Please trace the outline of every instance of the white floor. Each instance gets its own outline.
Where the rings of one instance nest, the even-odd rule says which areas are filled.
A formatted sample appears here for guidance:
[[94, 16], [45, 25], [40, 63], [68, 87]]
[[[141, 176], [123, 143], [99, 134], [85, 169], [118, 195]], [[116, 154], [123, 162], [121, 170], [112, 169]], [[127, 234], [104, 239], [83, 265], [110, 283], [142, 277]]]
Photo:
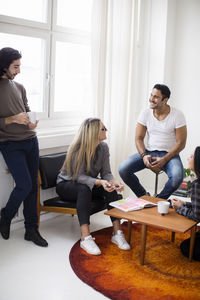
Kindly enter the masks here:
[[[51, 219], [41, 222], [40, 229], [41, 234], [47, 239], [49, 246], [46, 248], [39, 247], [30, 242], [24, 240], [24, 228], [12, 230], [9, 240], [3, 240], [0, 235], [0, 300], [80, 300], [88, 300], [93, 299], [97, 300], [108, 299], [81, 281], [74, 273], [71, 268], [69, 261], [69, 253], [72, 246], [80, 237], [79, 227], [78, 223], [77, 216], [72, 217], [69, 215], [60, 215]], [[101, 212], [91, 217], [91, 232], [111, 225], [110, 218]]]

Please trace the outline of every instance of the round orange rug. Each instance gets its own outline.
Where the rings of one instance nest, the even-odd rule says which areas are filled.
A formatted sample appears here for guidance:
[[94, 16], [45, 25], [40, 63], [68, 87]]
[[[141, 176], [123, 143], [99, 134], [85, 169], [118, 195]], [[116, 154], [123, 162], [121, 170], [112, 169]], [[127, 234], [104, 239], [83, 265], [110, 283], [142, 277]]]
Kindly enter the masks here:
[[[145, 261], [145, 265], [140, 265], [141, 235], [141, 226], [138, 224], [134, 224], [132, 229], [131, 250], [127, 251], [120, 250], [116, 245], [110, 242], [112, 231], [111, 227], [91, 233], [103, 253], [99, 256], [88, 255], [84, 250], [80, 248], [80, 241], [76, 242], [72, 248], [69, 257], [72, 269], [81, 280], [109, 298], [116, 300], [124, 300], [128, 299], [143, 300], [169, 299], [184, 300], [192, 299], [195, 300], [200, 299], [200, 262], [195, 261], [189, 262], [189, 260], [181, 254], [179, 246], [182, 240], [186, 239], [190, 235], [186, 234], [176, 234], [174, 244], [170, 240], [172, 234], [168, 231], [158, 229], [148, 226]], [[127, 233], [127, 227], [125, 223], [122, 226], [125, 236]]]

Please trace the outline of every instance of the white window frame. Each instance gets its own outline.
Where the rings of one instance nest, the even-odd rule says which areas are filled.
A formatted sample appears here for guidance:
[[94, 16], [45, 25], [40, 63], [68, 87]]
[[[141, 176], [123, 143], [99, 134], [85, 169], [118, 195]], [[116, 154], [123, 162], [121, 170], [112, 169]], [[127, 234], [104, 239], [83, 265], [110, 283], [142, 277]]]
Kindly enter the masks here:
[[77, 125], [77, 121], [80, 122], [81, 116], [82, 118], [81, 112], [74, 112], [69, 111], [61, 112], [54, 112], [54, 99], [55, 77], [55, 61], [56, 53], [55, 55], [56, 47], [56, 43], [57, 41], [73, 43], [85, 45], [89, 45], [91, 42], [91, 35], [81, 30], [63, 27], [57, 25], [57, 0], [54, 0], [53, 2], [52, 25], [52, 29], [53, 33], [52, 38], [52, 43], [51, 47], [52, 51], [51, 56], [51, 72], [50, 77], [51, 81], [50, 86], [50, 101], [51, 105], [50, 112], [50, 118], [53, 119], [58, 119], [60, 124], [63, 125], [68, 125], [69, 123], [75, 126]]
[[[48, 108], [49, 88], [49, 80], [48, 75], [50, 72], [49, 68], [50, 62], [50, 36], [46, 32], [41, 30], [39, 31], [35, 29], [31, 28], [24, 27], [16, 25], [12, 25], [8, 24], [7, 25], [3, 24], [1, 24], [1, 32], [7, 34], [15, 34], [17, 35], [43, 39], [45, 44], [46, 61], [44, 63], [44, 75], [43, 73], [44, 81], [43, 94], [44, 100], [43, 98], [44, 112], [43, 112], [38, 113], [38, 115], [39, 119], [43, 119], [48, 118]], [[23, 58], [23, 52], [22, 54], [22, 60]]]
[[50, 97], [51, 106], [50, 117], [53, 118], [62, 118], [66, 117], [68, 118], [73, 116], [74, 118], [78, 113], [80, 117], [81, 116], [81, 112], [68, 111], [62, 112], [54, 112], [53, 107], [54, 109], [54, 100], [55, 76], [54, 78], [55, 70], [55, 52], [56, 42], [59, 41], [69, 43], [84, 45], [88, 45], [90, 42], [90, 40], [88, 38], [86, 39], [81, 36], [83, 35], [75, 35], [77, 36], [69, 35], [64, 35], [60, 33], [56, 33], [52, 38], [52, 50], [51, 63], [52, 61], [51, 68], [51, 72]]
[[43, 23], [35, 21], [31, 21], [23, 19], [0, 15], [0, 32], [4, 33], [28, 36], [41, 38], [45, 40], [46, 56], [44, 78], [44, 109], [44, 113], [37, 113], [40, 121], [37, 130], [38, 134], [42, 136], [57, 135], [64, 135], [68, 134], [71, 136], [78, 128], [83, 119], [81, 112], [54, 112], [54, 86], [55, 82], [54, 78], [55, 70], [55, 53], [56, 41], [61, 41], [79, 44], [90, 44], [91, 40], [90, 33], [80, 30], [58, 26], [56, 24], [57, 20], [57, 0], [48, 0], [48, 4], [47, 23]]
[[29, 20], [9, 16], [1, 15], [0, 13], [0, 23], [8, 23], [16, 25], [20, 25], [24, 26], [37, 28], [42, 29], [51, 29], [51, 24], [52, 6], [53, 0], [48, 0], [47, 7], [47, 21], [46, 23]]
[[[68, 33], [70, 35], [76, 35], [88, 38], [90, 38], [90, 34], [83, 31], [79, 29], [75, 29], [68, 27], [58, 26], [57, 23], [57, 0], [55, 0], [53, 1], [53, 5], [52, 22], [52, 27], [54, 31], [59, 32]], [[83, 1], [85, 0], [81, 0]]]

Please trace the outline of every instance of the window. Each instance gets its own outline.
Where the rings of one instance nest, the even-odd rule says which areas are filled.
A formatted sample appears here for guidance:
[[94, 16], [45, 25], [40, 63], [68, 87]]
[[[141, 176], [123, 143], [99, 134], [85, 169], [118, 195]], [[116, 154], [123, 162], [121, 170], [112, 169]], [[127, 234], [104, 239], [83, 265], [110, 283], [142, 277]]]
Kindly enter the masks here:
[[17, 49], [22, 53], [21, 68], [21, 72], [16, 78], [16, 80], [25, 86], [28, 96], [30, 106], [33, 111], [44, 112], [45, 109], [43, 103], [44, 103], [43, 99], [45, 99], [45, 92], [43, 83], [44, 81], [45, 66], [44, 62], [45, 50], [45, 41], [40, 38], [34, 38], [26, 36], [9, 34], [4, 33], [0, 33], [0, 49], [6, 46], [11, 47]]
[[90, 101], [91, 97], [90, 92], [90, 82], [91, 80], [90, 75], [91, 71], [90, 64], [91, 58], [89, 45], [83, 45], [70, 43], [66, 43], [57, 41], [56, 44], [55, 76], [55, 89], [54, 98], [57, 99], [54, 104], [54, 112], [65, 111], [75, 111], [79, 110], [88, 112], [87, 111], [90, 106]]
[[38, 111], [41, 120], [58, 120], [52, 124], [56, 126], [79, 125], [83, 118], [90, 116], [92, 112], [91, 81], [91, 44], [90, 40], [91, 22], [92, 0], [36, 0], [32, 1], [22, 0], [0, 0], [1, 13], [0, 18], [0, 48], [7, 47], [12, 47], [22, 52], [21, 73], [14, 79], [25, 86], [31, 110]]
[[[57, 8], [57, 25], [60, 26], [77, 29], [84, 30], [89, 32], [91, 29], [91, 18], [92, 0], [58, 0], [57, 3], [58, 3]], [[64, 11], [65, 13], [62, 12]]]
[[42, 22], [47, 22], [47, 4], [48, 0], [37, 0], [33, 1], [21, 0], [13, 1], [15, 0], [0, 0], [1, 14], [5, 16], [15, 17], [16, 18], [20, 18], [33, 21]]

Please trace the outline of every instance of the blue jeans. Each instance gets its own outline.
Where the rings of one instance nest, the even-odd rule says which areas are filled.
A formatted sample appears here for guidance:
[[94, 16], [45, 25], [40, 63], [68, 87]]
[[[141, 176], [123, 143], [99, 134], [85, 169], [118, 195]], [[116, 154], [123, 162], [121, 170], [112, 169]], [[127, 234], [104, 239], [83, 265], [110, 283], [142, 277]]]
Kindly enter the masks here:
[[37, 222], [38, 222], [37, 211], [37, 197], [38, 177], [39, 159], [39, 155], [38, 142], [37, 137], [22, 141], [14, 141], [0, 142], [0, 150], [2, 154], [10, 172], [12, 175], [15, 182], [15, 187], [11, 193], [7, 203], [5, 207], [2, 211], [3, 216], [10, 221], [14, 217], [18, 210], [22, 202], [24, 206], [23, 212], [25, 220], [25, 225], [26, 231], [38, 227]]
[[[139, 153], [130, 156], [127, 160], [120, 164], [119, 169], [119, 173], [124, 182], [127, 184], [136, 195], [138, 197], [146, 194], [146, 190], [140, 183], [138, 178], [135, 173], [146, 168], [141, 157]], [[162, 169], [168, 176], [168, 180], [165, 185], [163, 189], [157, 196], [158, 198], [168, 199], [173, 192], [179, 187], [183, 180], [184, 175], [184, 171], [182, 163], [179, 155], [174, 157], [163, 166]], [[168, 153], [165, 151], [145, 151], [149, 154], [155, 153], [155, 156], [163, 157]]]

